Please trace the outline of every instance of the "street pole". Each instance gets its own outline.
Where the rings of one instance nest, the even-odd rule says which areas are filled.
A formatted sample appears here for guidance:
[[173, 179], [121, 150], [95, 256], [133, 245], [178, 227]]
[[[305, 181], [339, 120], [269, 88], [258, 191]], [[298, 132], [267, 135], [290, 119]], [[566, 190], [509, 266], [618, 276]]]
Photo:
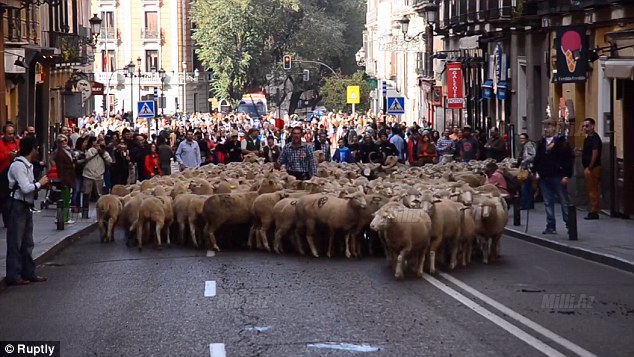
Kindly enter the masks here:
[[354, 116], [355, 112], [355, 105], [356, 104], [352, 103], [352, 113]]
[[131, 116], [130, 120], [133, 125], [135, 125], [134, 111], [133, 108], [134, 103], [133, 92], [133, 75], [134, 77], [133, 70], [131, 74], [130, 72], [131, 96], [131, 112], [130, 116]]

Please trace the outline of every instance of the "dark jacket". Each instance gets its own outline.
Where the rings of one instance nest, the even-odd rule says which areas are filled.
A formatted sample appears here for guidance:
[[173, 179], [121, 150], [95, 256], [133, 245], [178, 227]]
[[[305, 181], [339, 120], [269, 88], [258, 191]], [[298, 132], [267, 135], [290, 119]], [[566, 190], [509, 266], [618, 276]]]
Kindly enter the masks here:
[[[337, 148], [333, 156], [332, 160], [338, 163], [343, 162], [351, 163], [355, 163], [356, 161], [354, 156], [351, 152], [351, 151], [348, 147], [344, 147], [342, 148]], [[342, 158], [343, 155], [343, 160]]]
[[71, 188], [73, 187], [76, 174], [73, 160], [70, 155], [70, 152], [61, 148], [55, 151], [54, 159], [57, 169], [60, 180], [62, 186]]
[[563, 136], [555, 136], [551, 145], [551, 147], [547, 148], [545, 137], [539, 141], [535, 158], [533, 162], [533, 169], [542, 177], [572, 177], [573, 173], [574, 159], [572, 149]]
[[[276, 145], [272, 148], [267, 145], [268, 146], [264, 146], [263, 151], [263, 157], [265, 158], [265, 162], [277, 162], [278, 159], [281, 152], [281, 149]], [[272, 160], [270, 160], [269, 155], [270, 150], [272, 153]]]

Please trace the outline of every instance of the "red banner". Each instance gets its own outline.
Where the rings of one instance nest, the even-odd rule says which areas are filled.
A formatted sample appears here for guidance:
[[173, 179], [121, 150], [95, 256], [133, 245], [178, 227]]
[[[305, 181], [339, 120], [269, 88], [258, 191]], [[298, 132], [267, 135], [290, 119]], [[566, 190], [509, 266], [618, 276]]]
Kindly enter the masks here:
[[104, 95], [104, 84], [97, 82], [92, 82], [92, 94], [95, 95]]
[[449, 63], [446, 65], [447, 81], [447, 108], [452, 109], [463, 109], [465, 101], [464, 98], [463, 84], [462, 69], [462, 63]]

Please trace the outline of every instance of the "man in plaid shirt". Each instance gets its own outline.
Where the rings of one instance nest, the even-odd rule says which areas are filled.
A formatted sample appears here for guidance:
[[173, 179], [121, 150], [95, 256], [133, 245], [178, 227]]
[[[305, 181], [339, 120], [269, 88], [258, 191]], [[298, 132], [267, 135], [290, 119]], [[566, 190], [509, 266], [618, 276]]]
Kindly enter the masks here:
[[444, 162], [445, 155], [453, 155], [455, 152], [456, 145], [455, 141], [450, 138], [451, 133], [450, 129], [445, 129], [443, 135], [444, 136], [440, 138], [436, 144], [436, 148], [438, 152], [438, 162], [440, 163]]
[[286, 171], [291, 175], [295, 177], [299, 180], [307, 180], [316, 175], [317, 173], [317, 166], [314, 159], [312, 146], [301, 141], [303, 132], [302, 128], [297, 126], [292, 129], [291, 135], [292, 137], [292, 143], [286, 144], [275, 165], [275, 169], [280, 169], [282, 165], [286, 165]]

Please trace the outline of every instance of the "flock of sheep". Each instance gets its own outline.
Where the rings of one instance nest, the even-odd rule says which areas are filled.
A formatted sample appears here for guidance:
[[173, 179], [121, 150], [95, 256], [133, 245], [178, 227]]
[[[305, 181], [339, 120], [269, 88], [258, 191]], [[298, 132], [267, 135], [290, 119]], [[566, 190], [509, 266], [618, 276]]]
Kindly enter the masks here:
[[[341, 164], [320, 162], [317, 176], [307, 181], [300, 181], [282, 171], [274, 170], [272, 164], [263, 164], [248, 156], [246, 162], [223, 165], [210, 165], [168, 176], [156, 177], [131, 186], [115, 186], [110, 194], [100, 197], [97, 203], [97, 216], [102, 242], [113, 242], [114, 227], [118, 224], [124, 227], [129, 242], [136, 242], [140, 251], [144, 242], [154, 241], [156, 249], [176, 238], [181, 243], [220, 251], [219, 243], [234, 245], [244, 243], [251, 249], [273, 250], [278, 254], [291, 249], [304, 256], [307, 250], [314, 256], [344, 254], [349, 258], [373, 253], [380, 247], [392, 265], [397, 279], [403, 278], [407, 268], [421, 278], [426, 260], [429, 273], [435, 273], [437, 261], [451, 269], [469, 264], [473, 255], [481, 255], [484, 263], [489, 263], [498, 257], [500, 239], [508, 219], [508, 204], [495, 186], [484, 184], [486, 178], [480, 173], [486, 162], [454, 163], [413, 167], [397, 164], [393, 156], [384, 164]], [[504, 161], [499, 166], [511, 167], [511, 161]]]

